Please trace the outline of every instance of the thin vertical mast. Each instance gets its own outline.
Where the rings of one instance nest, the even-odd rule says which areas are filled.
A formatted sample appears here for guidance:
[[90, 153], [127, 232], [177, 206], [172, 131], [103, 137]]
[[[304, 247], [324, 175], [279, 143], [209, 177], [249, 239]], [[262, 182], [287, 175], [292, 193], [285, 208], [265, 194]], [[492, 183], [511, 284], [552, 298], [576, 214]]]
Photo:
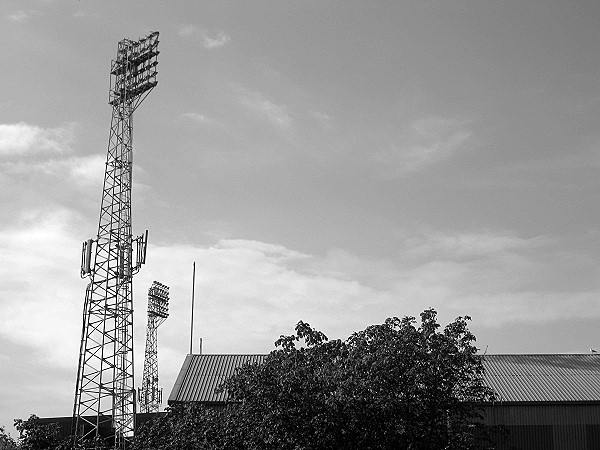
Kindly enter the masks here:
[[190, 347], [189, 354], [193, 354], [193, 340], [194, 318], [194, 310], [195, 288], [195, 261], [193, 264], [193, 273], [192, 294], [191, 316], [190, 337]]

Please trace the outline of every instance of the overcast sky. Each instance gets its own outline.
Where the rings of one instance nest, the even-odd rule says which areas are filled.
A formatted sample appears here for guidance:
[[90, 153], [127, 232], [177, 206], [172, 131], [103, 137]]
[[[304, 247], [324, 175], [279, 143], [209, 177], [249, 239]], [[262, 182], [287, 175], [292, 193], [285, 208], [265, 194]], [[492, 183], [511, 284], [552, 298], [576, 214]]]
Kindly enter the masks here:
[[600, 151], [600, 1], [325, 1], [199, 2], [7, 0], [0, 4], [0, 292], [0, 424], [11, 430], [14, 417], [71, 415], [86, 281], [79, 278], [81, 241], [96, 236], [111, 113], [108, 103], [109, 68], [120, 40], [160, 31], [159, 84], [134, 114], [133, 234], [149, 229], [147, 264], [134, 279], [136, 384], [140, 386], [145, 336], [147, 290], [154, 279], [171, 286], [171, 315], [159, 329], [160, 381], [167, 398], [189, 347], [189, 321], [193, 261], [197, 263], [195, 348], [202, 335], [205, 353], [267, 353], [280, 334], [291, 334], [297, 320], [304, 320], [336, 339], [392, 316], [418, 315], [424, 308], [435, 307], [443, 324], [460, 315], [470, 315], [478, 346], [489, 353], [585, 353], [600, 345]]

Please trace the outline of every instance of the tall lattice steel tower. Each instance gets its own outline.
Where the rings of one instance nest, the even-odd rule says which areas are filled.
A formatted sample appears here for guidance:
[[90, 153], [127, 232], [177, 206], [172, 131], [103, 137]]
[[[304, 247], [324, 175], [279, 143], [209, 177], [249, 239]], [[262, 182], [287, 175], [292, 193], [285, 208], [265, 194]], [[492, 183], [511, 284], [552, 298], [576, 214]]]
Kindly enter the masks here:
[[146, 340], [144, 366], [142, 387], [138, 389], [138, 398], [141, 409], [141, 412], [148, 413], [158, 412], [162, 402], [162, 389], [159, 389], [157, 342], [157, 328], [168, 318], [169, 287], [158, 282], [154, 281], [148, 292], [148, 308], [147, 312], [148, 318], [146, 334]]
[[138, 41], [124, 39], [118, 43], [117, 57], [111, 62], [109, 104], [113, 107], [97, 238], [83, 242], [81, 276], [90, 278], [85, 297], [82, 334], [73, 414], [76, 440], [114, 437], [114, 449], [125, 449], [134, 432], [136, 406], [134, 380], [133, 341], [133, 305], [132, 278], [145, 262], [147, 234], [132, 238], [131, 212], [133, 113], [157, 83], [158, 31]]

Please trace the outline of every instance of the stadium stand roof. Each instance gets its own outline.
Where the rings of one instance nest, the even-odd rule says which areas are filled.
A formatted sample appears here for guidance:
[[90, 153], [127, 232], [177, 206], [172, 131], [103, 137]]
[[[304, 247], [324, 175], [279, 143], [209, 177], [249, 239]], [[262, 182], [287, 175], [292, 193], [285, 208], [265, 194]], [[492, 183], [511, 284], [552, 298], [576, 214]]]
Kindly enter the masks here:
[[247, 363], [262, 363], [266, 355], [248, 355], [220, 354], [206, 355], [188, 354], [180, 371], [168, 400], [169, 404], [181, 402], [200, 402], [206, 404], [217, 404], [226, 402], [227, 396], [226, 392], [217, 393], [216, 388], [226, 379], [234, 373], [235, 369]]
[[[557, 402], [564, 403], [591, 402], [600, 403], [600, 355], [590, 354], [554, 354], [520, 355], [486, 355], [484, 359], [486, 384], [495, 391], [500, 402]], [[225, 392], [217, 393], [216, 388], [239, 367], [246, 363], [261, 364], [266, 355], [221, 355], [187, 355], [181, 370], [168, 400], [169, 404], [184, 402], [200, 402], [206, 404], [224, 404], [228, 398]]]
[[600, 402], [600, 355], [592, 354], [540, 354], [518, 355], [486, 355], [484, 360], [486, 384], [496, 392], [499, 401], [506, 402]]

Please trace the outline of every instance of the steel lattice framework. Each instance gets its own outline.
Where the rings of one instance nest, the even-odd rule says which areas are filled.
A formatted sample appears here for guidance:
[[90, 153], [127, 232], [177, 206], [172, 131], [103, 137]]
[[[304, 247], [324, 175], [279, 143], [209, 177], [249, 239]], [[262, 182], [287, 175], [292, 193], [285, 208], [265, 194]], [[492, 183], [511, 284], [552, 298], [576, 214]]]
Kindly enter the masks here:
[[138, 41], [124, 39], [118, 43], [117, 57], [112, 61], [109, 104], [113, 107], [97, 238], [83, 242], [81, 276], [90, 278], [85, 297], [82, 334], [73, 414], [76, 440], [114, 438], [114, 449], [125, 449], [134, 433], [136, 408], [134, 380], [133, 339], [133, 303], [132, 278], [145, 262], [147, 234], [132, 238], [131, 212], [133, 113], [157, 83], [158, 31]]
[[158, 282], [154, 281], [148, 292], [148, 320], [147, 324], [144, 368], [142, 386], [138, 391], [138, 398], [141, 409], [141, 412], [148, 413], [158, 412], [162, 402], [162, 389], [159, 389], [157, 342], [157, 329], [164, 322], [168, 316], [169, 287]]

